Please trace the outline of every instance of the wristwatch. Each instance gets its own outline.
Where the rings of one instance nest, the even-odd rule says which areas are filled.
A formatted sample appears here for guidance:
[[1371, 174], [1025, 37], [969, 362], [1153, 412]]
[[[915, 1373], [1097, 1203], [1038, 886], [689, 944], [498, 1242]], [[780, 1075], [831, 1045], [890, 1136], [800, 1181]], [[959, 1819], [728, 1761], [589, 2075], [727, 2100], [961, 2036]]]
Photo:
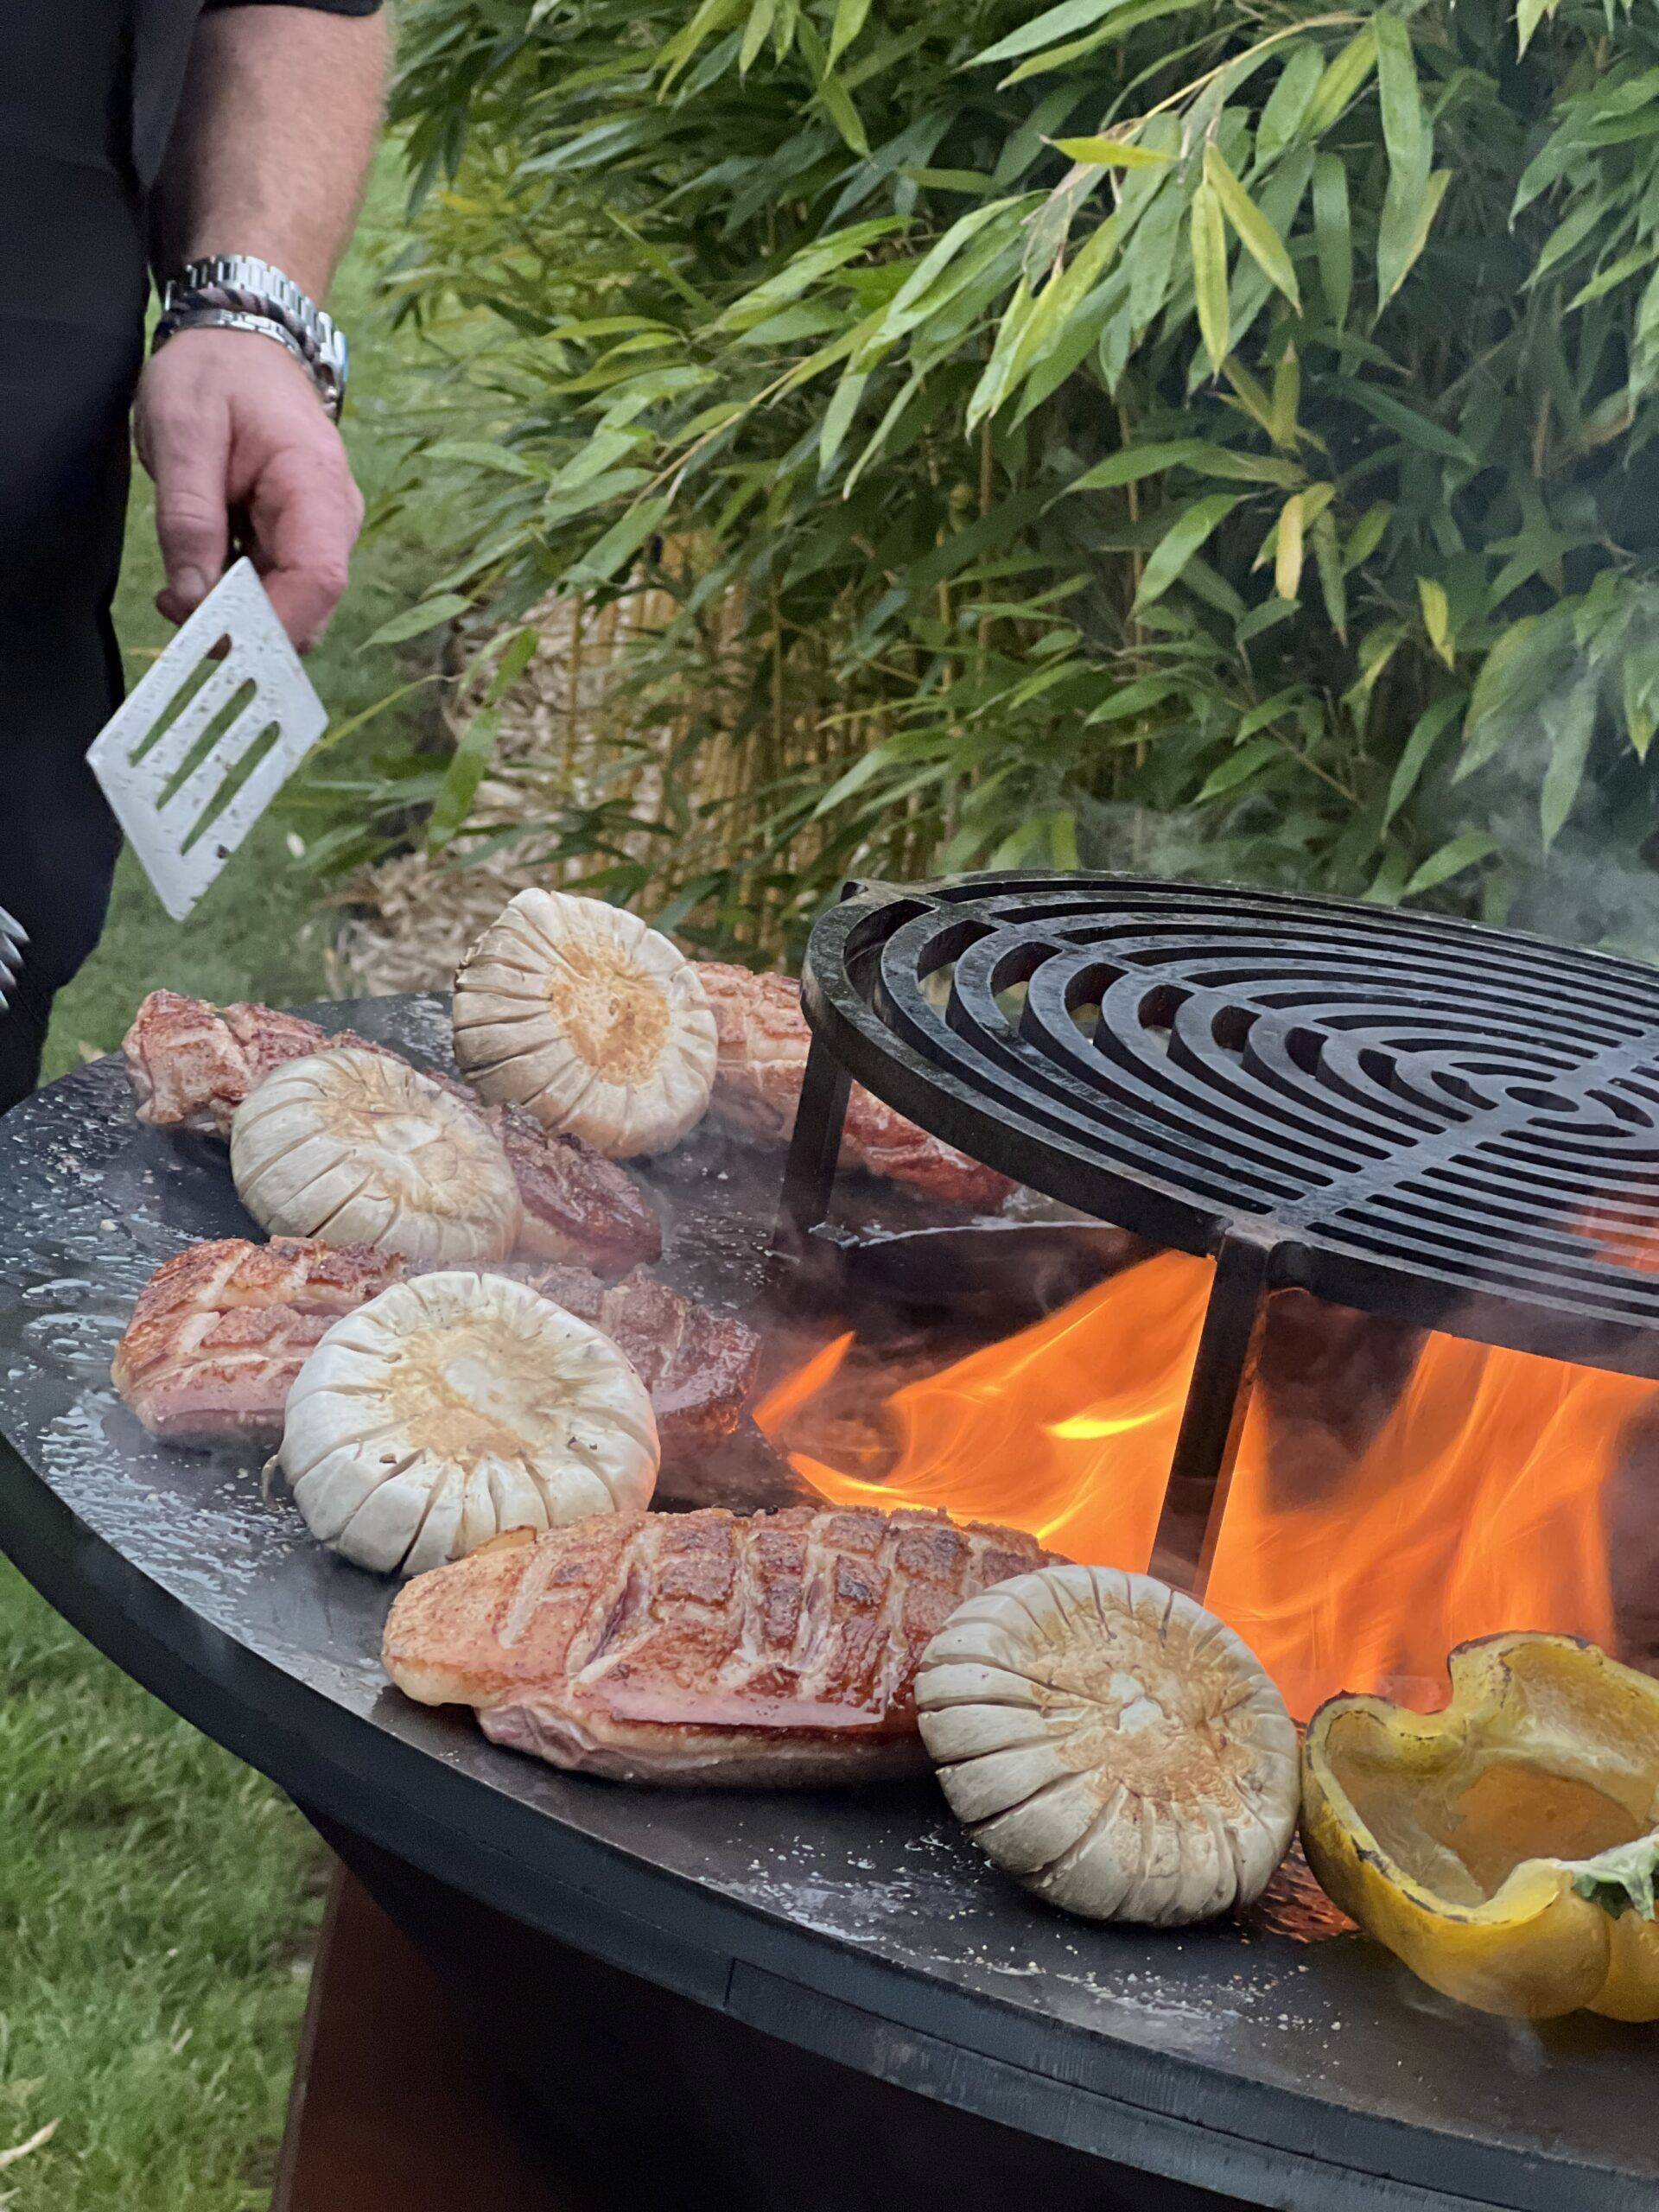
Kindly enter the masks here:
[[156, 351], [181, 329], [229, 328], [251, 330], [284, 346], [308, 372], [331, 418], [339, 420], [350, 371], [346, 336], [331, 317], [281, 270], [256, 257], [221, 254], [190, 262], [166, 283], [152, 351]]

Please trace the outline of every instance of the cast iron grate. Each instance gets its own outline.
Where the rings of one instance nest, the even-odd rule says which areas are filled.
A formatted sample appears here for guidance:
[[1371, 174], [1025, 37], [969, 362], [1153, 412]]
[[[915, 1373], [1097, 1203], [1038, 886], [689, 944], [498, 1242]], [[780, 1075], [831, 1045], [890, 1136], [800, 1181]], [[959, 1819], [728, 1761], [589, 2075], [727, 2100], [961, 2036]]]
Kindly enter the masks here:
[[856, 1078], [950, 1141], [1053, 1197], [1178, 1249], [1214, 1254], [1228, 1232], [1245, 1225], [1281, 1248], [1277, 1280], [1534, 1350], [1659, 1372], [1659, 970], [1422, 914], [1224, 888], [1090, 877], [965, 878], [913, 889], [863, 889], [819, 923], [806, 958], [806, 1002], [815, 1027]]
[[1537, 1353], [1659, 1376], [1659, 972], [1631, 962], [1421, 914], [1227, 887], [1095, 876], [1028, 874], [963, 877], [917, 887], [859, 886], [815, 927], [805, 963], [804, 999], [816, 1036], [785, 1202], [798, 1229], [823, 1217], [846, 1082], [854, 1077], [929, 1129], [1038, 1190], [1168, 1247], [1217, 1256], [1218, 1274], [1174, 1471], [1213, 1482], [1231, 1457], [1266, 1293], [1292, 1284], [1345, 1305]]

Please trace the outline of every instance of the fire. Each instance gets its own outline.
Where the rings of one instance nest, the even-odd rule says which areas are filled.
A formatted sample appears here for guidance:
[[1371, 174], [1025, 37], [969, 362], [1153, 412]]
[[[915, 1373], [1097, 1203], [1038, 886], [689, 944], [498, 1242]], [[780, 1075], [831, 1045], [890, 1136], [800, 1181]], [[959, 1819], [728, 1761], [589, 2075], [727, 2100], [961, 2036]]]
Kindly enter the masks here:
[[[1617, 1645], [1603, 1491], [1633, 1419], [1656, 1404], [1652, 1384], [1437, 1335], [1427, 1337], [1400, 1388], [1348, 1451], [1325, 1424], [1296, 1417], [1269, 1362], [1244, 1429], [1205, 1599], [1252, 1644], [1300, 1717], [1337, 1689], [1379, 1689], [1428, 1707], [1444, 1696], [1444, 1657], [1453, 1643], [1509, 1628], [1561, 1630]], [[1210, 1281], [1206, 1263], [1167, 1254], [1122, 1274], [1034, 1326], [892, 1393], [884, 1411], [898, 1453], [886, 1481], [871, 1484], [792, 1449], [797, 1469], [836, 1503], [911, 1503], [1020, 1526], [1071, 1559], [1140, 1569], [1147, 1567]], [[758, 1410], [759, 1424], [785, 1449], [810, 1433], [814, 1402], [853, 1352], [849, 1332], [785, 1380]]]

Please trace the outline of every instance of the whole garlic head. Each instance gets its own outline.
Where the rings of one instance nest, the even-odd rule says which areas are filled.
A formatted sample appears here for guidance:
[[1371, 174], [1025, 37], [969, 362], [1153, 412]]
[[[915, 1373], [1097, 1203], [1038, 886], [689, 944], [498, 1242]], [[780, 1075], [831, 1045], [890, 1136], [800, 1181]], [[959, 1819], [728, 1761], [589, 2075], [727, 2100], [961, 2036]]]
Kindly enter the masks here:
[[461, 1558], [509, 1529], [541, 1530], [599, 1513], [643, 1510], [653, 1493], [659, 1456], [650, 1398], [629, 1362], [609, 1338], [518, 1281], [486, 1274], [445, 1271], [400, 1282], [330, 1327], [304, 1365], [289, 1398], [279, 1461], [307, 1523], [320, 1540], [363, 1567], [410, 1575]]
[[315, 1237], [334, 1244], [362, 1243], [431, 1263], [504, 1259], [514, 1247], [521, 1217], [517, 1182], [502, 1147], [474, 1110], [402, 1060], [366, 1050], [342, 1047], [290, 1061], [269, 1074], [236, 1111], [231, 1132], [231, 1166], [238, 1194], [270, 1234]]
[[457, 977], [454, 1004], [454, 1050], [462, 1071], [484, 1098], [526, 1106], [549, 1128], [573, 1132], [613, 1159], [659, 1152], [677, 1144], [705, 1114], [717, 1059], [715, 1017], [695, 969], [671, 943], [635, 916], [592, 899], [531, 888], [518, 893], [465, 958]]
[[1242, 1639], [1191, 1599], [1148, 1577], [1103, 1568], [1059, 1565], [1011, 1579], [963, 1604], [926, 1648], [916, 1686], [921, 1732], [951, 1808], [995, 1864], [1053, 1903], [1085, 1917], [1173, 1925], [1208, 1917], [1257, 1897], [1289, 1847], [1300, 1800], [1296, 1731], [1280, 1693]]

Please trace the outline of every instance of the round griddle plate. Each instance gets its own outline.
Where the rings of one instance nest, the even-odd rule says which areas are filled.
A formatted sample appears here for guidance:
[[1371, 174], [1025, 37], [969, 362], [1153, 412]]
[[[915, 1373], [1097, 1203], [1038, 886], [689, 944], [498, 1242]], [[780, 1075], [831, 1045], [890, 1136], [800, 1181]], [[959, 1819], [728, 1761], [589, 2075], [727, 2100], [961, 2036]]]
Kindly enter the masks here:
[[[1166, 1935], [1094, 1929], [1034, 1905], [994, 1874], [957, 1833], [931, 1786], [825, 1796], [655, 1792], [568, 1777], [486, 1745], [468, 1717], [415, 1708], [385, 1685], [375, 1657], [391, 1589], [317, 1548], [285, 1500], [264, 1503], [251, 1458], [175, 1452], [147, 1440], [107, 1385], [107, 1364], [134, 1296], [156, 1263], [194, 1237], [248, 1232], [219, 1149], [140, 1129], [118, 1062], [101, 1061], [51, 1088], [0, 1124], [0, 1535], [22, 1569], [67, 1618], [148, 1688], [308, 1805], [502, 1910], [799, 2045], [1033, 2133], [1254, 2202], [1329, 2212], [1349, 2207], [1490, 2207], [1636, 2212], [1659, 2188], [1659, 2134], [1651, 2123], [1654, 2036], [1585, 2018], [1535, 2031], [1444, 2003], [1357, 1938], [1311, 1946], [1231, 1925]], [[677, 1247], [713, 1207], [725, 1248], [759, 1250], [779, 1163], [748, 1179], [714, 1154], [672, 1177]], [[408, 999], [336, 1007], [323, 1016], [438, 1062], [446, 1028], [438, 1002]]]

